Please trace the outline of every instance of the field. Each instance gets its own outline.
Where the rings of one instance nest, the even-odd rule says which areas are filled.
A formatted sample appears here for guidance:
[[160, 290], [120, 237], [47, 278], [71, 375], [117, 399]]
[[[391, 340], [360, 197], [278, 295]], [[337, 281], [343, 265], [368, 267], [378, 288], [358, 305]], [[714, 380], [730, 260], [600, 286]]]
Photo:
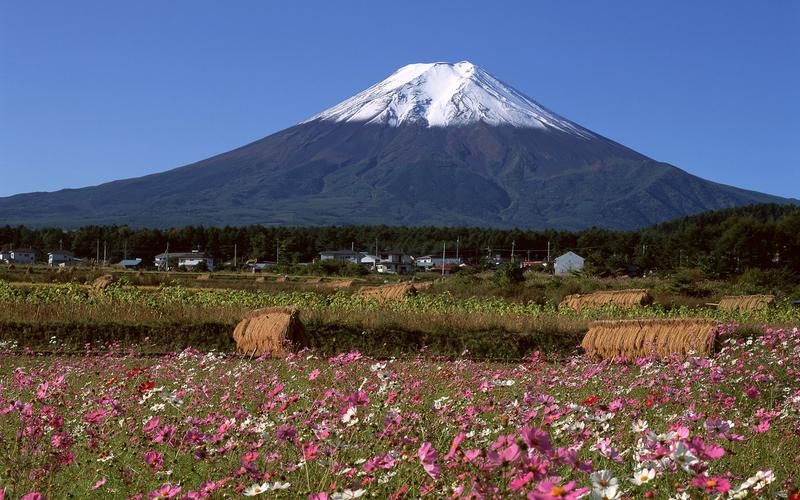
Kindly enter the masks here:
[[465, 360], [446, 361], [428, 357], [376, 360], [352, 352], [325, 359], [308, 350], [282, 360], [246, 358], [188, 350], [160, 358], [142, 358], [135, 355], [33, 356], [4, 354], [0, 359], [3, 387], [0, 409], [2, 484], [11, 498], [34, 492], [45, 496], [191, 498], [268, 492], [267, 496], [323, 498], [450, 496], [528, 496], [532, 498], [571, 498], [590, 491], [606, 498], [681, 495], [694, 498], [794, 491], [800, 471], [796, 450], [800, 447], [800, 331], [769, 329], [754, 337], [729, 336], [718, 358], [656, 363], [643, 359], [634, 364], [597, 363], [577, 355], [555, 364], [535, 354], [521, 363], [503, 364]]
[[[474, 283], [471, 296], [451, 283], [438, 283], [405, 301], [381, 303], [311, 282], [254, 284], [254, 279], [194, 283], [194, 277], [172, 282], [135, 283], [126, 277], [100, 291], [78, 282], [0, 282], [0, 340], [0, 484], [8, 496], [198, 498], [261, 494], [281, 498], [527, 497], [538, 498], [740, 497], [795, 493], [800, 473], [800, 359], [800, 310], [784, 299], [769, 310], [727, 313], [680, 296], [662, 298], [657, 305], [626, 309], [606, 307], [578, 312], [558, 308], [556, 299], [572, 286], [562, 284], [552, 297], [525, 300], [529, 290], [491, 293]], [[600, 362], [584, 356], [577, 347], [591, 319], [603, 319], [707, 317], [723, 323], [719, 353], [711, 359], [636, 360], [628, 363]], [[297, 305], [312, 337], [312, 348], [281, 359], [236, 356], [229, 332], [246, 311], [272, 305]]]

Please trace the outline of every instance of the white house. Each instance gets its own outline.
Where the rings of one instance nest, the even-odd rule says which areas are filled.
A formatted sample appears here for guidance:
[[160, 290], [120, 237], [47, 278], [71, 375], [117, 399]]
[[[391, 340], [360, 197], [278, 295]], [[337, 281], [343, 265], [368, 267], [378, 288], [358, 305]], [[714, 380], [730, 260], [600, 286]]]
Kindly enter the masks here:
[[381, 254], [381, 258], [377, 267], [377, 271], [381, 273], [398, 274], [411, 274], [415, 272], [414, 262], [410, 256], [402, 252], [385, 252]]
[[210, 254], [196, 250], [189, 252], [172, 252], [156, 255], [154, 264], [158, 270], [169, 270], [176, 261], [178, 268], [183, 267], [188, 269], [192, 269], [204, 262], [208, 271], [213, 271], [214, 267], [214, 259]]
[[331, 260], [343, 262], [347, 262], [356, 264], [360, 263], [361, 253], [356, 251], [348, 250], [340, 250], [336, 251], [326, 251], [320, 252], [320, 261]]
[[35, 251], [31, 249], [22, 248], [18, 249], [13, 249], [0, 252], [0, 261], [7, 263], [18, 263], [22, 264], [29, 263], [34, 263], [36, 255]]
[[375, 267], [380, 261], [380, 257], [371, 254], [361, 253], [360, 264], [369, 267]]
[[457, 258], [447, 257], [443, 259], [441, 256], [429, 255], [416, 258], [415, 264], [418, 268], [429, 269], [435, 267], [441, 269], [442, 266], [451, 267], [459, 267], [464, 261], [459, 257]]
[[75, 257], [74, 253], [67, 251], [60, 250], [58, 251], [53, 251], [48, 253], [48, 265], [52, 267], [56, 267], [62, 264], [67, 267], [82, 264], [83, 260], [79, 258]]
[[576, 272], [581, 271], [584, 265], [584, 258], [570, 251], [555, 259], [554, 266], [555, 274], [568, 274], [572, 272]]

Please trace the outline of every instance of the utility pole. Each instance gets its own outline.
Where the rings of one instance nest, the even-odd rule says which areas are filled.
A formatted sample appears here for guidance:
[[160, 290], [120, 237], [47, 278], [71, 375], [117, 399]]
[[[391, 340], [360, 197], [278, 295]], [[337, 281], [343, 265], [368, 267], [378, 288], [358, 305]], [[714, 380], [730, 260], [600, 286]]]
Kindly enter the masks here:
[[529, 248], [527, 251], [527, 261], [530, 261], [530, 254], [531, 250]]
[[99, 239], [97, 240], [96, 241], [96, 264], [99, 264], [100, 259], [99, 258], [99, 247], [100, 243]]
[[351, 252], [354, 252], [354, 242], [351, 241]]
[[127, 240], [125, 240], [124, 243], [124, 251], [123, 253], [124, 257], [123, 257], [126, 261], [127, 259]]
[[459, 262], [459, 252], [460, 238], [457, 238], [456, 253], [456, 257], [455, 257], [457, 265]]
[[515, 240], [512, 240], [511, 258], [511, 262], [513, 263], [515, 259], [514, 260], [515, 254]]
[[234, 269], [236, 269], [238, 268], [237, 263], [237, 256], [238, 258], [237, 252], [238, 248], [236, 242], [234, 245]]
[[548, 240], [547, 245], [547, 262], [549, 266], [549, 264], [551, 255], [550, 254], [550, 240]]
[[59, 250], [62, 251], [63, 251], [63, 241], [61, 238], [59, 241]]
[[103, 266], [107, 266], [107, 243], [105, 240], [103, 243]]
[[280, 263], [279, 262], [279, 241], [276, 241], [276, 264]]
[[441, 272], [442, 278], [444, 278], [445, 272], [445, 266], [446, 246], [446, 242], [443, 242], [443, 248], [442, 261], [441, 265], [442, 267]]
[[167, 242], [165, 256], [166, 256], [165, 265], [165, 271], [169, 271], [169, 242]]

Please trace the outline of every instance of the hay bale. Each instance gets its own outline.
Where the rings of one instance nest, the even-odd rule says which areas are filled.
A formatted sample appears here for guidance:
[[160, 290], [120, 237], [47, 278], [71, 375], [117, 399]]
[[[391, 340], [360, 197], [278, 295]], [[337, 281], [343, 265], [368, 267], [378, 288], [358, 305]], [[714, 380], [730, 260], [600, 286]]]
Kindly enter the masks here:
[[287, 282], [290, 281], [288, 274], [283, 276], [279, 276], [276, 280], [276, 282], [281, 283]]
[[332, 280], [330, 281], [323, 281], [317, 284], [317, 288], [334, 289], [338, 289], [349, 288], [353, 286], [354, 280]]
[[603, 358], [624, 358], [631, 359], [648, 356], [665, 357], [676, 355], [680, 357], [687, 357], [690, 351], [699, 356], [709, 356], [714, 353], [717, 322], [701, 319], [651, 319], [649, 320], [608, 320], [592, 322], [581, 344], [588, 355]]
[[107, 274], [99, 277], [94, 280], [92, 284], [92, 289], [97, 292], [100, 292], [104, 290], [112, 283], [116, 281], [115, 277], [111, 274]]
[[274, 355], [285, 355], [291, 347], [306, 347], [310, 345], [310, 338], [299, 316], [299, 310], [291, 307], [271, 307], [253, 311], [240, 321], [235, 328], [233, 335], [238, 351], [243, 354], [258, 356], [268, 353]]
[[264, 283], [266, 281], [265, 278], [266, 277], [261, 276], [260, 277], [256, 277], [255, 282], [258, 283]]
[[434, 282], [432, 281], [426, 281], [424, 282], [414, 282], [413, 285], [414, 287], [417, 291], [431, 288], [434, 284]]
[[774, 295], [746, 295], [742, 296], [723, 296], [720, 300], [718, 307], [720, 310], [731, 311], [744, 311], [761, 310], [767, 308], [775, 303], [775, 299]]
[[207, 281], [211, 279], [211, 274], [209, 273], [202, 273], [198, 275], [196, 279], [200, 281]]
[[376, 287], [365, 287], [359, 290], [355, 295], [364, 298], [379, 301], [377, 302], [396, 301], [401, 301], [416, 294], [416, 289], [414, 285], [410, 283], [401, 283], [397, 284], [384, 285]]
[[584, 309], [599, 308], [608, 305], [613, 305], [622, 308], [632, 308], [638, 306], [648, 305], [653, 303], [653, 298], [646, 289], [630, 289], [626, 290], [604, 291], [587, 294], [575, 294], [566, 296], [559, 305], [559, 308], [570, 308], [578, 312]]

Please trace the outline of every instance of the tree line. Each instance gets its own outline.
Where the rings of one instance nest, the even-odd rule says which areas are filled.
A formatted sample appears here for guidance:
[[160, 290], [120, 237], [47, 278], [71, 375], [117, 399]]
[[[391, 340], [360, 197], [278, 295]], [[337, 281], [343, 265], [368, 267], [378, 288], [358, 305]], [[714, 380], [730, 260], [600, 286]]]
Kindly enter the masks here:
[[199, 250], [211, 253], [219, 263], [236, 259], [240, 265], [248, 260], [276, 261], [286, 264], [313, 261], [321, 251], [348, 249], [367, 252], [402, 251], [415, 256], [430, 254], [441, 255], [444, 247], [448, 257], [459, 256], [470, 262], [484, 263], [499, 255], [505, 261], [513, 255], [515, 261], [552, 259], [567, 251], [573, 251], [586, 258], [592, 271], [599, 274], [620, 274], [634, 267], [643, 270], [667, 271], [679, 268], [699, 268], [709, 275], [724, 277], [737, 274], [747, 269], [784, 269], [800, 274], [800, 206], [771, 204], [735, 208], [701, 214], [633, 231], [615, 231], [597, 228], [575, 231], [473, 228], [463, 227], [341, 226], [309, 227], [232, 226], [218, 227], [189, 226], [169, 229], [133, 228], [126, 226], [88, 226], [74, 230], [0, 226], [0, 245], [36, 249], [38, 260], [45, 260], [47, 252], [60, 249], [72, 251], [79, 257], [90, 259], [105, 257], [110, 264], [125, 258], [141, 258], [151, 267], [156, 254], [164, 252], [169, 244], [170, 252]]

